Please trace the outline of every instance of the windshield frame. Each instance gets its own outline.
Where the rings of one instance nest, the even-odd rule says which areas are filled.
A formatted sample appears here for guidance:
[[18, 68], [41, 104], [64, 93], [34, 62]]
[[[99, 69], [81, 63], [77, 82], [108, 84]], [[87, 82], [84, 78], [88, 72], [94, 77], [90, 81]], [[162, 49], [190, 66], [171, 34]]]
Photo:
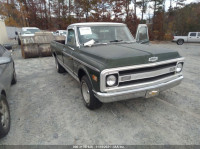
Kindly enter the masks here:
[[[118, 44], [123, 43], [132, 43], [136, 42], [136, 40], [132, 34], [131, 33], [129, 29], [126, 24], [119, 24], [121, 25], [117, 24], [108, 25], [106, 24], [87, 24], [85, 25], [78, 25], [74, 26], [76, 37], [76, 43], [78, 47], [84, 46], [84, 44], [81, 44], [79, 40], [78, 33], [78, 28], [81, 27], [86, 27], [101, 26], [106, 26], [121, 27], [126, 27], [128, 33], [131, 37], [133, 40], [131, 41], [125, 41], [115, 42], [101, 43], [97, 43], [93, 45], [102, 45], [109, 44], [120, 43]], [[67, 30], [71, 28], [71, 27], [67, 29]]]

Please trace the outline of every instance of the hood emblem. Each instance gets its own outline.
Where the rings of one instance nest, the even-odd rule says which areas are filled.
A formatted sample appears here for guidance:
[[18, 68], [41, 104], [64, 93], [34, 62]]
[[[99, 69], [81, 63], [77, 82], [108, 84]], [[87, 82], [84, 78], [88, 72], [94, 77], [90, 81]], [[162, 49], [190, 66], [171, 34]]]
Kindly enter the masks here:
[[150, 62], [154, 62], [158, 60], [158, 57], [150, 57], [149, 60]]

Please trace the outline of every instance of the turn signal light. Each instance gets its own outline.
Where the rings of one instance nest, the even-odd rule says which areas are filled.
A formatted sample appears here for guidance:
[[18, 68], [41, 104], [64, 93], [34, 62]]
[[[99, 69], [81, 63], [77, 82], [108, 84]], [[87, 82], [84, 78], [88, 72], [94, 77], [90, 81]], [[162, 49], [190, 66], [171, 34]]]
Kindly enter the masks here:
[[98, 78], [94, 75], [92, 75], [92, 79], [97, 82], [98, 80]]

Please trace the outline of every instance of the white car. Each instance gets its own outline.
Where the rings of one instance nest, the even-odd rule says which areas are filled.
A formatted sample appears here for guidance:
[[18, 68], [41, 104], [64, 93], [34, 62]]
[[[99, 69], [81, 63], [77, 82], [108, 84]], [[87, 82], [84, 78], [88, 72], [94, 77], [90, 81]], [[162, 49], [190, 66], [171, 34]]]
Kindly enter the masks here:
[[34, 36], [36, 32], [40, 32], [40, 29], [36, 27], [24, 27], [23, 26], [22, 31], [21, 33], [17, 33], [16, 31], [16, 35], [18, 36], [18, 44], [21, 45], [21, 41], [20, 37], [25, 37], [30, 36], [28, 37], [33, 36]]
[[173, 41], [174, 42], [175, 42], [179, 45], [181, 45], [185, 42], [187, 42], [200, 43], [200, 32], [190, 32], [189, 31], [188, 36], [174, 36]]
[[56, 35], [61, 36], [65, 36], [66, 38], [67, 31], [65, 30], [57, 30], [56, 33]]

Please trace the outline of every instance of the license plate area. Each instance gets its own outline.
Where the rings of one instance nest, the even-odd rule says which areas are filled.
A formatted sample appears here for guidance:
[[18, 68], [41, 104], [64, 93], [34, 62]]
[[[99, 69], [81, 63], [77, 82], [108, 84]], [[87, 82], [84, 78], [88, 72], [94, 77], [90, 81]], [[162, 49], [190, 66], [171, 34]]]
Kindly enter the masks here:
[[155, 96], [159, 95], [159, 90], [149, 90], [151, 91], [147, 91], [145, 97], [146, 98], [154, 97]]

